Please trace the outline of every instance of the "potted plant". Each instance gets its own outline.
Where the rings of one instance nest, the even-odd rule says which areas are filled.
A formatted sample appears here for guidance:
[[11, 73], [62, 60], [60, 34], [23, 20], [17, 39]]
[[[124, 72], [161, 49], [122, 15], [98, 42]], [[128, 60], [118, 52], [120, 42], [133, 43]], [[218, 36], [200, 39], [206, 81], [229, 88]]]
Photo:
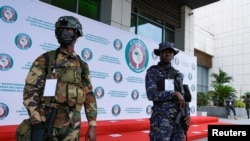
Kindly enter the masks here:
[[211, 87], [214, 89], [208, 92], [211, 94], [212, 100], [214, 104], [214, 106], [224, 107], [225, 105], [225, 99], [231, 94], [233, 94], [234, 97], [236, 97], [234, 93], [236, 92], [236, 90], [228, 84], [233, 80], [233, 78], [227, 74], [227, 73], [220, 69], [219, 68], [219, 73], [212, 73], [211, 76], [213, 79], [212, 84], [211, 82]]
[[[238, 98], [237, 97], [236, 94], [235, 96], [236, 90], [231, 86], [229, 84], [233, 79], [232, 77], [227, 74], [227, 73], [220, 69], [219, 68], [219, 73], [212, 73], [211, 76], [213, 79], [212, 83], [211, 81], [211, 88], [212, 86], [213, 90], [211, 90], [206, 93], [202, 92], [198, 92], [197, 95], [197, 103], [198, 107], [197, 111], [199, 112], [203, 112], [203, 111], [207, 112], [207, 115], [210, 116], [215, 116], [223, 118], [226, 118], [227, 116], [227, 112], [225, 106], [225, 100], [229, 95], [233, 95], [234, 99]], [[244, 108], [244, 103], [240, 100], [236, 100], [235, 104], [237, 116], [244, 116], [244, 112], [242, 112], [243, 106]], [[209, 103], [210, 99], [213, 102], [212, 107]]]

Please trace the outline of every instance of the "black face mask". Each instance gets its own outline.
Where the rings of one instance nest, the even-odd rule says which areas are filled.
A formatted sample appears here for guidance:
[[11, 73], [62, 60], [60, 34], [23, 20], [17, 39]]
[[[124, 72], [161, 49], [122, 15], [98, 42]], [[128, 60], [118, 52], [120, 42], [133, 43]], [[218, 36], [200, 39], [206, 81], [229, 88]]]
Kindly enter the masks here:
[[58, 42], [62, 45], [69, 45], [76, 41], [76, 38], [74, 34], [70, 32], [66, 29], [62, 29], [64, 30], [58, 30], [56, 35], [57, 37]]

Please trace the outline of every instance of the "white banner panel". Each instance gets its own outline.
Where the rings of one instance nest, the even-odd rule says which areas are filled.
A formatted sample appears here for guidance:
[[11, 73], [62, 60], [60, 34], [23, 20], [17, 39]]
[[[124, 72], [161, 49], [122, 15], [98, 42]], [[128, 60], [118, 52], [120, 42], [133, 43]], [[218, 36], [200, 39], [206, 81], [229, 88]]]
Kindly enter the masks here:
[[[109, 120], [139, 118], [148, 118], [150, 115], [149, 110], [153, 103], [147, 100], [144, 81], [146, 69], [160, 60], [153, 55], [153, 49], [158, 47], [158, 43], [153, 42], [117, 28], [84, 17], [38, 1], [30, 0], [0, 0], [0, 9], [1, 13], [0, 18], [0, 40], [1, 44], [0, 51], [0, 125], [6, 125], [19, 124], [23, 119], [28, 117], [28, 113], [22, 103], [23, 102], [22, 95], [25, 79], [31, 65], [35, 58], [41, 54], [49, 50], [56, 49], [58, 46], [54, 31], [54, 24], [60, 16], [70, 15], [78, 17], [83, 26], [84, 37], [78, 39], [75, 50], [81, 57], [85, 61], [89, 64], [94, 91], [97, 97], [98, 107], [98, 120]], [[196, 115], [196, 58], [192, 56], [188, 56], [184, 52], [180, 52], [175, 58], [173, 65], [185, 74], [185, 83], [189, 84], [193, 97], [193, 101], [189, 104], [192, 108], [192, 115]], [[82, 121], [86, 121], [84, 110], [82, 110]]]

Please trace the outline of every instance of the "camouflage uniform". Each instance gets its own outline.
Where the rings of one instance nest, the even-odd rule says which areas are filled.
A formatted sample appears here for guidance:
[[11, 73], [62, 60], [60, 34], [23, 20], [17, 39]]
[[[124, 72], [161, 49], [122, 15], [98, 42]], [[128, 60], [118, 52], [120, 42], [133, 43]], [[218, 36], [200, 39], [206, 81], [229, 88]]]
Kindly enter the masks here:
[[[175, 120], [176, 117], [178, 112], [179, 107], [175, 101], [174, 91], [163, 91], [159, 90], [157, 83], [157, 82], [166, 80], [165, 79], [164, 74], [159, 70], [157, 66], [152, 66], [147, 70], [146, 79], [145, 77], [146, 83], [146, 90], [147, 96], [149, 100], [153, 101], [152, 114], [150, 118], [150, 141], [183, 141], [185, 140], [184, 136], [184, 132], [182, 129], [178, 128], [174, 120]], [[157, 64], [160, 65], [166, 70], [167, 78], [172, 79], [174, 79], [175, 76], [179, 71], [175, 69], [171, 66], [171, 63], [163, 65], [160, 63]], [[186, 103], [186, 107], [188, 112], [188, 114], [190, 114], [189, 110], [190, 111], [188, 103]]]
[[250, 96], [248, 94], [245, 99], [244, 98], [246, 113], [247, 111], [248, 120], [250, 117], [249, 113], [250, 107]]
[[[24, 102], [23, 102], [29, 113], [30, 118], [32, 123], [42, 122], [46, 122], [46, 111], [44, 107], [46, 103], [50, 103], [50, 106], [58, 108], [58, 111], [54, 125], [53, 132], [54, 140], [65, 141], [73, 141], [78, 140], [80, 134], [81, 118], [81, 114], [80, 112], [83, 105], [84, 105], [86, 115], [88, 122], [89, 126], [96, 126], [97, 108], [96, 100], [94, 96], [90, 79], [90, 74], [88, 64], [84, 62], [84, 69], [82, 69], [78, 58], [75, 53], [70, 54], [60, 49], [57, 54], [56, 61], [54, 57], [55, 69], [49, 77], [46, 71], [45, 59], [43, 55], [39, 56], [34, 62], [26, 78], [26, 85], [25, 83], [23, 98]], [[56, 92], [55, 96], [51, 98], [43, 97], [43, 92], [46, 78], [56, 78], [57, 80]]]

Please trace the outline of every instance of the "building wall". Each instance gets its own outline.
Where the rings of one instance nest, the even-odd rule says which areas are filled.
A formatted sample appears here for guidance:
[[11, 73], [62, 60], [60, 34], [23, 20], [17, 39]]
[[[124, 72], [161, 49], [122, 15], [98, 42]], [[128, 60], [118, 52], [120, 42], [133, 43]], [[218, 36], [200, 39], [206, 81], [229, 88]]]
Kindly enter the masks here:
[[212, 56], [214, 55], [214, 35], [205, 30], [200, 27], [196, 25], [194, 27], [194, 48], [198, 50], [203, 52]]
[[182, 6], [181, 9], [181, 24], [180, 28], [176, 29], [175, 32], [175, 45], [178, 49], [182, 50], [186, 53], [190, 55], [194, 55], [194, 18], [192, 9], [186, 6]]
[[101, 1], [100, 10], [100, 21], [109, 25], [122, 29], [126, 31], [130, 31], [130, 27], [131, 11], [131, 0], [105, 0], [105, 2]]
[[[162, 18], [165, 20], [168, 20], [170, 25], [171, 24], [176, 27], [175, 38], [175, 47], [181, 50], [186, 52], [187, 54], [192, 55], [194, 54], [194, 48], [193, 43], [194, 39], [193, 24], [194, 20], [193, 16], [192, 9], [186, 6], [182, 6], [180, 9], [176, 6], [169, 2], [169, 5], [173, 6], [174, 11], [181, 10], [178, 12], [172, 12], [176, 14], [169, 14], [169, 13], [165, 15], [166, 19]], [[101, 1], [100, 8], [100, 21], [107, 24], [124, 30], [129, 32], [130, 30], [130, 26], [132, 2], [131, 0], [107, 0], [104, 2]], [[170, 9], [165, 9], [166, 11], [160, 11], [163, 9], [156, 9], [157, 6], [159, 6], [159, 3], [155, 3], [151, 5], [149, 5], [153, 8], [151, 10], [154, 9], [151, 14], [154, 16], [159, 16], [158, 13], [159, 14], [164, 17], [165, 16], [160, 14], [165, 13]], [[146, 8], [145, 7], [145, 6], [149, 7], [148, 3], [138, 1], [134, 1], [134, 4], [150, 13], [150, 10]], [[157, 10], [161, 12], [157, 12], [154, 10]]]
[[194, 10], [195, 20], [194, 18], [195, 29], [194, 46], [198, 49], [203, 51], [213, 56], [213, 64], [210, 73], [214, 72], [217, 73], [219, 68], [226, 72], [233, 77], [233, 81], [231, 84], [237, 91], [237, 95], [239, 96], [250, 90], [250, 25], [250, 0], [219, 0], [221, 1]]

